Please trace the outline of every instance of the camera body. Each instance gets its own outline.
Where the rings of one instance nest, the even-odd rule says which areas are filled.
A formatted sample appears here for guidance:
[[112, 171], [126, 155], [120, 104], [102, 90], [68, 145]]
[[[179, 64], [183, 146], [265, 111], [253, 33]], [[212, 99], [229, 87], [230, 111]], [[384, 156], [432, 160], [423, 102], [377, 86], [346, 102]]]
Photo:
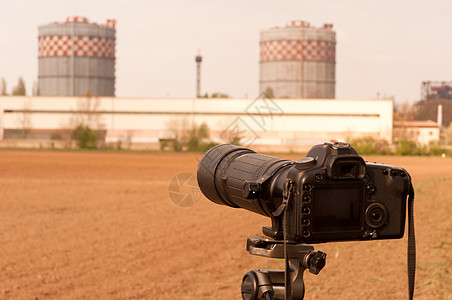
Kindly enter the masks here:
[[[405, 225], [407, 198], [411, 185], [411, 179], [408, 173], [402, 168], [381, 164], [365, 162], [348, 143], [325, 143], [311, 148], [306, 157], [296, 161], [287, 160], [256, 153], [252, 150], [237, 146], [225, 144], [216, 146], [207, 152], [199, 163], [197, 177], [199, 186], [204, 195], [215, 203], [232, 207], [246, 209], [270, 217], [273, 226], [263, 228], [263, 233], [267, 236], [281, 241], [285, 229], [287, 238], [292, 242], [317, 243], [336, 241], [350, 241], [374, 239], [393, 239], [403, 237]], [[281, 213], [283, 205], [286, 201], [285, 214]], [[287, 223], [283, 227], [283, 217]]]
[[[390, 239], [403, 237], [405, 225], [406, 207], [406, 202], [411, 182], [408, 174], [404, 169], [387, 165], [365, 162], [349, 144], [339, 143], [327, 143], [315, 146], [308, 152], [306, 158], [296, 161], [287, 174], [286, 180], [293, 181], [292, 198], [287, 209], [287, 237], [292, 240], [313, 243], [335, 241], [350, 241], [372, 239]], [[280, 231], [276, 233], [281, 221], [274, 218], [274, 229], [264, 228], [264, 233], [277, 239]]]

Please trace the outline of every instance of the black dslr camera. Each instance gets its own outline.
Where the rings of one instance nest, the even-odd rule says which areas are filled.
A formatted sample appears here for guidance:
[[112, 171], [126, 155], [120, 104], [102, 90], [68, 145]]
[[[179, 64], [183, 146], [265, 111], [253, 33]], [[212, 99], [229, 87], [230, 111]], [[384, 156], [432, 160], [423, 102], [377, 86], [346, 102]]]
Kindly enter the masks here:
[[408, 228], [408, 267], [409, 299], [413, 299], [415, 272], [415, 246], [413, 209], [414, 199], [414, 191], [409, 174], [402, 168], [381, 164], [365, 162], [348, 143], [326, 143], [312, 147], [306, 157], [295, 161], [291, 161], [256, 153], [249, 149], [227, 144], [215, 146], [205, 154], [199, 164], [197, 175], [198, 184], [203, 194], [215, 203], [249, 210], [270, 217], [272, 221], [272, 227], [263, 227], [263, 232], [267, 237], [256, 236], [247, 240], [247, 250], [250, 254], [285, 260], [285, 270], [270, 270], [254, 269], [246, 273], [242, 281], [241, 293], [244, 300], [254, 300], [261, 299], [274, 300], [278, 299], [303, 300], [305, 291], [303, 275], [305, 269], [316, 275], [326, 264], [326, 254], [313, 248], [309, 243], [320, 243], [334, 241], [350, 241], [376, 239], [391, 239], [403, 237], [408, 200], [409, 221]]
[[199, 186], [204, 195], [215, 203], [249, 210], [271, 217], [272, 227], [264, 227], [263, 232], [267, 236], [277, 240], [283, 239], [282, 214], [278, 213], [278, 208], [282, 205], [284, 197], [293, 197], [287, 208], [287, 238], [292, 241], [315, 243], [334, 241], [346, 241], [401, 238], [404, 233], [407, 197], [411, 184], [410, 176], [404, 169], [388, 165], [365, 162], [348, 143], [326, 143], [312, 147], [306, 157], [295, 162], [255, 153], [251, 150], [233, 145], [220, 145], [213, 148], [206, 153], [199, 164], [197, 177]]

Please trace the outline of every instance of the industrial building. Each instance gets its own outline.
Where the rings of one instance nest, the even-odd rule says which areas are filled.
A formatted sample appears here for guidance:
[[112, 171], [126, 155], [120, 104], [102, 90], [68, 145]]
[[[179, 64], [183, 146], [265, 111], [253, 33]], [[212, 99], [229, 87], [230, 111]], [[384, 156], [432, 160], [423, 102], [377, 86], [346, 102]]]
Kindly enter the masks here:
[[304, 151], [315, 144], [335, 140], [347, 140], [357, 137], [370, 136], [392, 142], [393, 100], [329, 100], [307, 99], [280, 99], [272, 100], [267, 98], [247, 99], [208, 99], [204, 98], [170, 99], [94, 97], [0, 97], [0, 137], [3, 145], [15, 146], [23, 137], [18, 133], [26, 131], [28, 139], [41, 139], [42, 146], [54, 135], [70, 131], [82, 123], [99, 132], [106, 143], [115, 143], [120, 141], [141, 149], [159, 149], [159, 141], [173, 139], [177, 131], [186, 130], [197, 124], [206, 123], [210, 130], [210, 138], [217, 143], [226, 143], [232, 135], [239, 136], [243, 145], [252, 147], [257, 150], [280, 151]]
[[452, 99], [452, 82], [442, 81], [424, 81], [421, 85], [421, 100], [438, 99]]
[[431, 120], [427, 120], [425, 121], [394, 121], [393, 128], [394, 139], [399, 140], [408, 139], [414, 142], [418, 145], [428, 146], [431, 143], [438, 143], [440, 140], [440, 128], [438, 123]]
[[309, 23], [302, 21], [292, 21], [287, 23], [287, 27], [277, 27], [262, 31], [260, 35], [260, 72], [259, 87], [260, 91], [268, 91], [274, 98], [335, 99], [336, 37], [332, 24], [325, 24], [320, 28], [312, 27]]
[[39, 27], [38, 39], [39, 43], [38, 52], [39, 65], [38, 70], [38, 81], [39, 95], [44, 96], [115, 96], [115, 66], [116, 20], [109, 20], [104, 24], [89, 23], [88, 19], [83, 17], [68, 17], [65, 23], [53, 23], [45, 25]]

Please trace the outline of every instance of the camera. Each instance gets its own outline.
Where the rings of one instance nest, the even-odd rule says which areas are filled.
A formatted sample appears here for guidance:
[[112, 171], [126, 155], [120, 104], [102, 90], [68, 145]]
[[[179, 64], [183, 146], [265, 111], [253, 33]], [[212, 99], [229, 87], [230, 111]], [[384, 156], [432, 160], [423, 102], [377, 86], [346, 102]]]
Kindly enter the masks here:
[[407, 197], [411, 187], [411, 178], [403, 168], [382, 164], [366, 162], [348, 143], [324, 143], [311, 148], [305, 158], [293, 161], [278, 158], [257, 153], [247, 148], [226, 144], [215, 146], [204, 155], [199, 164], [197, 174], [198, 185], [205, 196], [215, 203], [236, 208], [243, 208], [271, 218], [272, 227], [263, 227], [263, 232], [266, 236], [275, 240], [283, 240], [283, 233], [290, 242], [319, 243], [334, 241], [349, 241], [379, 239], [394, 239], [403, 237], [404, 233], [407, 202]]

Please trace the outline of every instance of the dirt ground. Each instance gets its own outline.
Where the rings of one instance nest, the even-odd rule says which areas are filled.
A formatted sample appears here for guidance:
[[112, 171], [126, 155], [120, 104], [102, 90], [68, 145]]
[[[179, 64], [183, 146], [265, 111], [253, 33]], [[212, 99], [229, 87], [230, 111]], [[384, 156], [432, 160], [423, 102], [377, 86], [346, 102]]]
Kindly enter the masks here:
[[[181, 173], [195, 174], [200, 155], [193, 154], [14, 151], [0, 151], [0, 299], [240, 299], [240, 285], [243, 274], [254, 268], [283, 268], [282, 261], [252, 256], [245, 251], [246, 238], [260, 232], [261, 226], [270, 224], [268, 219], [247, 211], [213, 204], [204, 197], [192, 207], [179, 207], [169, 200], [168, 188], [172, 178]], [[416, 190], [415, 213], [418, 255], [415, 299], [452, 299], [452, 159], [405, 157], [375, 157], [368, 160], [400, 166], [407, 169], [413, 177]], [[328, 254], [326, 266], [318, 276], [305, 272], [306, 299], [407, 299], [406, 258], [407, 237], [401, 240], [318, 244], [314, 247]]]

